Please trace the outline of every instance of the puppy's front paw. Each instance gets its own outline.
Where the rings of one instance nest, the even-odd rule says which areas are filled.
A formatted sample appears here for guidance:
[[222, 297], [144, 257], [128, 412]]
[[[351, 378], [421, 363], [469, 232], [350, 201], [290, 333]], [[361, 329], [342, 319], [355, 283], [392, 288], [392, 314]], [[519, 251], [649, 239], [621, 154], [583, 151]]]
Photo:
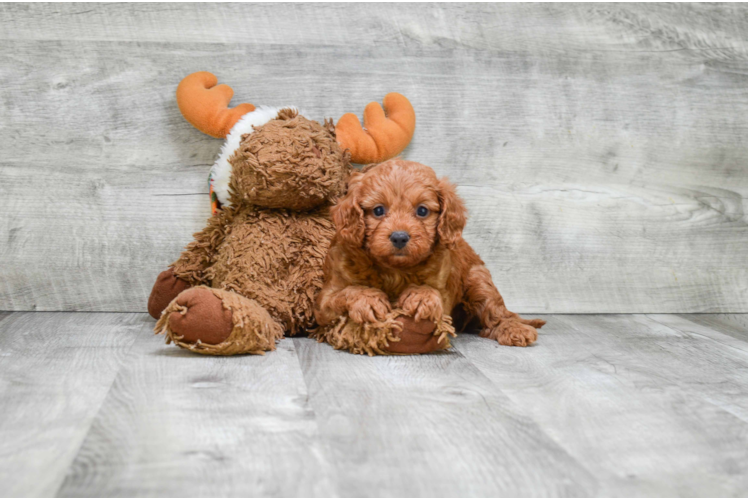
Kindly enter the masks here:
[[374, 323], [383, 321], [392, 308], [387, 297], [382, 291], [374, 290], [361, 292], [351, 299], [348, 304], [348, 315], [354, 322], [361, 323]]
[[493, 339], [499, 342], [499, 344], [509, 346], [516, 346], [525, 347], [530, 345], [536, 341], [538, 334], [536, 329], [532, 326], [515, 321], [509, 320], [504, 320], [497, 327], [482, 330], [479, 336]]
[[407, 316], [413, 317], [416, 321], [425, 320], [436, 322], [441, 319], [443, 312], [442, 298], [436, 289], [429, 286], [409, 286], [398, 299], [398, 307], [404, 311]]

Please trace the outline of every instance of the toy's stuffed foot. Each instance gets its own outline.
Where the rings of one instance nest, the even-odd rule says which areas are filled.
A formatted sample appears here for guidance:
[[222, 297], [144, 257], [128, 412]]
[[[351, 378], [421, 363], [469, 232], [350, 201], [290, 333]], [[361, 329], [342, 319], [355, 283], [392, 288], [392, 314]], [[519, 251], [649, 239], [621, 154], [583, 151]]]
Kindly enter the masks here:
[[382, 322], [374, 323], [359, 323], [344, 315], [333, 323], [317, 329], [313, 336], [320, 342], [325, 341], [337, 349], [347, 350], [355, 354], [381, 355], [392, 354], [422, 354], [450, 348], [449, 337], [455, 335], [450, 316], [445, 315], [437, 323], [427, 320], [416, 321], [401, 310], [396, 309], [388, 314]]
[[269, 314], [266, 310], [255, 301], [229, 291], [199, 286], [183, 292], [169, 304], [155, 328], [156, 333], [164, 333], [167, 337], [167, 343], [173, 342], [180, 347], [203, 354], [218, 355], [244, 354], [248, 353], [261, 354], [266, 351], [275, 349], [275, 342], [283, 336], [283, 329]]
[[191, 286], [188, 282], [175, 276], [171, 268], [160, 273], [152, 289], [148, 302], [148, 312], [153, 318], [158, 320], [161, 316], [162, 311], [169, 305], [171, 301], [175, 298], [182, 292]]
[[208, 288], [194, 288], [185, 291], [178, 296], [176, 303], [181, 309], [177, 312], [169, 313], [168, 323], [169, 329], [185, 343], [194, 344], [199, 342], [209, 344], [219, 344], [227, 340], [233, 330], [232, 311], [223, 307], [222, 301]]
[[447, 336], [438, 336], [434, 334], [437, 325], [432, 321], [428, 320], [421, 320], [417, 321], [413, 318], [408, 316], [398, 316], [395, 321], [401, 325], [401, 329], [397, 334], [399, 341], [390, 341], [386, 351], [395, 354], [423, 354], [446, 349], [449, 345]]

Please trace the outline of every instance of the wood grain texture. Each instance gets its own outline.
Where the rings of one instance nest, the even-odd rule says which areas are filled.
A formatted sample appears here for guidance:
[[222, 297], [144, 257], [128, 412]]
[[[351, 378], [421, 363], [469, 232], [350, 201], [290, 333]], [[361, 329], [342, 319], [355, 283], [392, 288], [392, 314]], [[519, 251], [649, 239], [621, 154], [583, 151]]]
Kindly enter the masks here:
[[736, 314], [689, 314], [680, 316], [695, 323], [706, 326], [723, 334], [731, 336], [743, 341], [748, 342], [748, 318], [746, 315]]
[[223, 496], [635, 496], [746, 496], [748, 492], [748, 342], [737, 335], [746, 323], [746, 316], [604, 315], [550, 315], [537, 345], [524, 349], [503, 347], [469, 333], [458, 337], [452, 352], [424, 356], [371, 358], [347, 354], [305, 338], [282, 340], [274, 354], [226, 358], [201, 357], [167, 345], [149, 331], [153, 321], [145, 314], [76, 313], [0, 313], [0, 496], [164, 497]]
[[552, 440], [523, 412], [457, 352], [423, 356], [364, 357], [333, 350], [328, 346], [296, 338], [295, 343], [309, 391], [309, 402], [317, 417], [321, 435], [327, 444], [340, 495], [346, 497], [373, 496], [400, 497], [419, 496], [438, 497], [596, 496], [598, 481]]
[[513, 349], [492, 345], [475, 336], [462, 336], [455, 343], [457, 350], [487, 376], [523, 411], [599, 480], [603, 487], [597, 494], [605, 496], [745, 496], [748, 492], [748, 477], [743, 472], [748, 466], [748, 392], [747, 388], [748, 344], [714, 330], [671, 315], [604, 316], [551, 316], [536, 345], [527, 349]]
[[67, 467], [76, 455], [126, 355], [137, 336], [144, 335], [149, 329], [140, 314], [40, 313], [15, 313], [0, 319], [0, 435], [0, 497], [27, 497], [54, 496], [63, 481]]
[[[291, 339], [280, 341], [277, 351], [264, 356], [214, 357], [196, 355], [164, 344], [162, 339], [151, 335], [139, 338], [119, 373], [59, 491], [57, 496], [199, 496], [279, 497], [300, 496], [333, 496], [331, 471], [323, 455], [315, 417], [308, 404], [305, 384]], [[152, 324], [152, 319], [142, 316], [143, 324]]]
[[0, 310], [143, 311], [154, 276], [175, 258], [209, 214], [205, 178], [221, 142], [202, 135], [181, 119], [172, 94], [179, 80], [189, 72], [209, 69], [235, 88], [236, 99], [261, 104], [298, 104], [314, 120], [362, 111], [365, 104], [395, 90], [409, 96], [417, 111], [418, 129], [405, 157], [428, 164], [458, 183], [472, 215], [465, 235], [487, 262], [510, 307], [527, 312], [748, 312], [748, 229], [746, 225], [748, 98], [748, 9], [743, 5], [646, 4], [302, 5], [3, 4], [0, 8], [0, 134], [0, 256]]

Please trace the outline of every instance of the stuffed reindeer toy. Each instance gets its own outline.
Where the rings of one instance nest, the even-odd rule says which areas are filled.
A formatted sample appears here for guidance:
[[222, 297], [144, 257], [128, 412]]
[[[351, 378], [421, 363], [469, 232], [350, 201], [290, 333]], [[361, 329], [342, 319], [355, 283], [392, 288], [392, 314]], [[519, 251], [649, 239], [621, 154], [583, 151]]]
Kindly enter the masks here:
[[[228, 109], [233, 92], [229, 86], [219, 84], [212, 73], [200, 72], [187, 76], [177, 87], [177, 103], [185, 119], [202, 132], [226, 140], [210, 175], [211, 196], [214, 214], [171, 267], [158, 276], [147, 305], [149, 313], [158, 320], [155, 329], [178, 346], [200, 354], [225, 355], [273, 351], [277, 340], [286, 335], [314, 332], [314, 301], [323, 284], [323, 264], [335, 231], [329, 208], [346, 193], [352, 162], [365, 164], [380, 162], [396, 156], [409, 144], [415, 129], [415, 113], [408, 99], [394, 92], [384, 97], [384, 107], [372, 102], [364, 110], [364, 128], [354, 114], [345, 114], [335, 126], [329, 119], [322, 124], [301, 116], [294, 107], [279, 109], [242, 104]], [[392, 338], [393, 344], [407, 336], [411, 345], [432, 336], [424, 333], [422, 323], [403, 316]]]

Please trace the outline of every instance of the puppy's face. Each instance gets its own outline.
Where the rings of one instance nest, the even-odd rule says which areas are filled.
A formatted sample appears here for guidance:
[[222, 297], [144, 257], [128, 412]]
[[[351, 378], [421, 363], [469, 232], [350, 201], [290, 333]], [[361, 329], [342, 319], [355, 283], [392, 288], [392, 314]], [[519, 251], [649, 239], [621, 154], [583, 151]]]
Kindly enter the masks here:
[[338, 231], [338, 237], [347, 244], [365, 249], [372, 259], [380, 265], [395, 268], [407, 268], [420, 263], [427, 259], [438, 243], [453, 244], [460, 236], [465, 223], [465, 210], [452, 185], [444, 179], [439, 180], [431, 168], [421, 164], [395, 159], [366, 169], [352, 176], [347, 196], [333, 209], [333, 215]]

